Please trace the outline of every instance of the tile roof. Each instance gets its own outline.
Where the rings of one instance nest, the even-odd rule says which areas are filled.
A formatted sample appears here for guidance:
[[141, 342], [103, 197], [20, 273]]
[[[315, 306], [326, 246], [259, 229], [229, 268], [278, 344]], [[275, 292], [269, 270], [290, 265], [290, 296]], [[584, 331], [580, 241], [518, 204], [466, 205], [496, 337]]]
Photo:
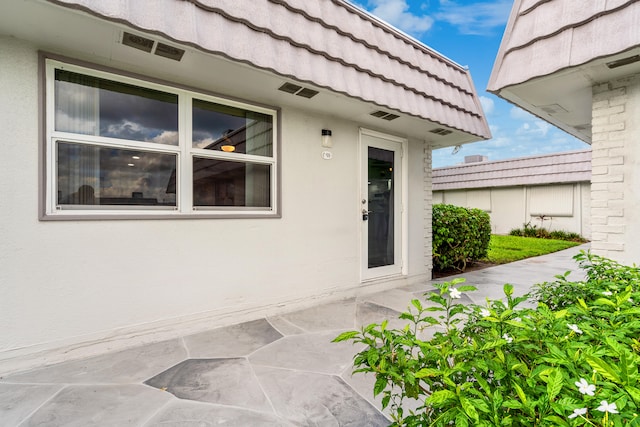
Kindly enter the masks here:
[[447, 167], [433, 169], [433, 191], [442, 190], [499, 187], [559, 183], [582, 182], [591, 180], [591, 149], [577, 151], [519, 158], [497, 161], [470, 163]]
[[595, 59], [620, 53], [640, 45], [640, 1], [636, 0], [515, 0], [511, 15], [488, 85], [488, 90], [494, 92], [509, 86], [521, 83], [571, 67], [579, 66]]
[[453, 62], [396, 29], [343, 0], [254, 0], [250, 2], [234, 0], [47, 0], [56, 4], [85, 11], [102, 18], [161, 35], [171, 40], [212, 54], [218, 55], [287, 77], [420, 118], [483, 138], [490, 138], [490, 132], [468, 70]]

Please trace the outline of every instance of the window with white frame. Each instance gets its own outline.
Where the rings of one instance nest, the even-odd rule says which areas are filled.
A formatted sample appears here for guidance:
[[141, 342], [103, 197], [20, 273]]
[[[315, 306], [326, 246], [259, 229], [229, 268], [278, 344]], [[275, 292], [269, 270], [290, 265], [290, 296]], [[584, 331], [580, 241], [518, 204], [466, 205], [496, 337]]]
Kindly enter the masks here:
[[146, 214], [153, 215], [272, 215], [276, 213], [276, 111], [195, 92], [51, 60], [46, 60], [47, 116], [46, 140], [47, 162], [46, 215]]

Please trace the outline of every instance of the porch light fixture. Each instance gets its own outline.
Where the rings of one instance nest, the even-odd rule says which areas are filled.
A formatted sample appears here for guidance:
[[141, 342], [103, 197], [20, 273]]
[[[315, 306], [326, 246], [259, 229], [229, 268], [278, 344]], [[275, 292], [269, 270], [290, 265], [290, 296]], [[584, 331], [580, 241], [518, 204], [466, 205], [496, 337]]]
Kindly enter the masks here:
[[322, 141], [321, 145], [326, 148], [330, 148], [333, 146], [332, 135], [332, 131], [327, 129], [322, 129], [321, 136], [322, 134]]
[[235, 150], [235, 146], [231, 145], [222, 145], [221, 148], [222, 151], [227, 152], [234, 152]]

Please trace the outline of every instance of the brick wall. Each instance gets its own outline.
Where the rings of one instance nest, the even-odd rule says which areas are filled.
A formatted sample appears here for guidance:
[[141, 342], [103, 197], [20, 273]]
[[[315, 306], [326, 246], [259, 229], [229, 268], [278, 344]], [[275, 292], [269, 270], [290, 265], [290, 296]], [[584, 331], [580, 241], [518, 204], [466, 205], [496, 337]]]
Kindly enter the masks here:
[[592, 123], [592, 165], [591, 210], [592, 252], [609, 258], [620, 259], [625, 250], [628, 215], [634, 213], [628, 211], [626, 203], [628, 182], [625, 182], [625, 159], [628, 154], [629, 134], [628, 123], [628, 87], [634, 80], [625, 79], [593, 86]]

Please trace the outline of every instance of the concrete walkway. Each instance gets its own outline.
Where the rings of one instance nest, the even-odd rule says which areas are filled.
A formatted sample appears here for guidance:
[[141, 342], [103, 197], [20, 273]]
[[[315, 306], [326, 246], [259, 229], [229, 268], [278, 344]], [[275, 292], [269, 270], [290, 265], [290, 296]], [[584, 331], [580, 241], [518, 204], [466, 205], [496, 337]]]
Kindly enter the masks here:
[[[351, 376], [352, 358], [360, 348], [349, 343], [334, 344], [329, 342], [341, 332], [386, 319], [397, 319], [399, 313], [406, 310], [410, 300], [433, 288], [430, 282], [312, 308], [272, 318], [263, 319], [78, 361], [72, 361], [0, 378], [0, 426], [277, 426], [386, 426], [390, 421], [378, 410], [379, 402], [372, 398], [373, 378], [362, 375]], [[552, 254], [464, 274], [468, 284], [476, 285], [480, 290], [464, 296], [461, 302], [484, 304], [485, 298], [502, 298], [502, 284], [513, 283], [517, 294], [525, 294], [532, 284], [553, 280], [555, 275], [573, 269], [572, 278], [581, 278], [572, 257], [587, 245]]]

